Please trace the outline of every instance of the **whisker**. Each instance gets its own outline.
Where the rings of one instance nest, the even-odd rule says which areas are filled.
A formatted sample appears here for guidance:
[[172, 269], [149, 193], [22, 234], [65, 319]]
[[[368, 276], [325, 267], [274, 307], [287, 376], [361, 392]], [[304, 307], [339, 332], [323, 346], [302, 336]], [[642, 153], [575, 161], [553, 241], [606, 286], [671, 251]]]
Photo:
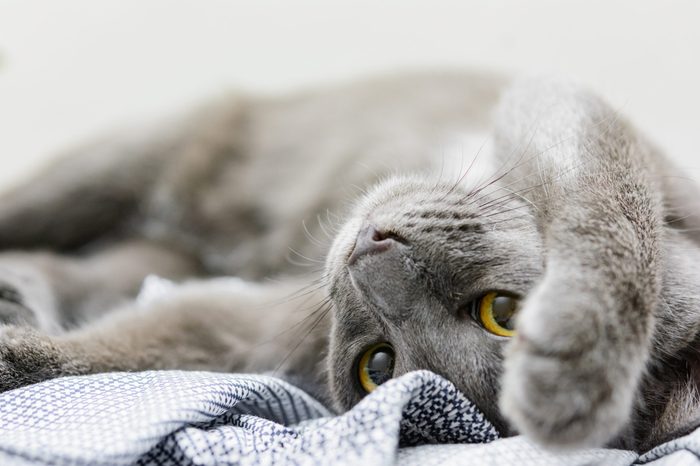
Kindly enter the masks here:
[[325, 308], [316, 319], [304, 335], [291, 349], [278, 365], [273, 372], [273, 374], [278, 374], [278, 372], [281, 368], [308, 337], [319, 324], [327, 315], [331, 308], [331, 306], [327, 303]]
[[516, 220], [528, 218], [531, 219], [532, 215], [528, 213], [527, 213], [515, 216], [506, 218], [499, 220], [495, 220], [484, 223], [485, 226], [490, 226], [495, 225], [506, 222], [510, 222]]
[[[311, 258], [299, 252], [293, 248], [288, 246], [288, 250], [299, 257], [312, 263], [323, 265], [325, 265], [325, 261], [320, 260]], [[311, 264], [304, 264], [299, 263], [293, 265], [301, 265], [308, 266]]]
[[307, 237], [311, 242], [317, 246], [324, 248], [328, 246], [328, 245], [322, 242], [316, 238], [314, 236], [309, 230], [306, 224], [306, 220], [304, 218], [302, 221], [302, 225], [304, 230]]
[[[324, 224], [320, 215], [319, 213], [317, 216], [317, 220], [319, 224], [319, 227], [324, 234], [325, 234], [328, 239], [332, 240], [335, 235], [333, 231], [333, 234], [329, 233]], [[329, 210], [327, 210], [328, 214]]]
[[[523, 158], [533, 141], [537, 130], [537, 118], [533, 123], [531, 127], [527, 132], [531, 132], [530, 138], [524, 148], [520, 153], [520, 155], [514, 166], [502, 174], [498, 175], [499, 171], [505, 168], [509, 163], [514, 154], [520, 150], [516, 147], [513, 148], [501, 165], [494, 171], [494, 175], [488, 178], [482, 183], [477, 184], [476, 188], [470, 193], [470, 195], [479, 193], [480, 192], [487, 187], [490, 186], [499, 181], [515, 169], [519, 167]], [[492, 179], [495, 175], [496, 179]]]
[[[323, 275], [311, 281], [299, 289], [278, 299], [266, 302], [258, 307], [257, 308], [276, 306], [290, 302], [318, 292], [328, 285], [328, 276]], [[282, 284], [282, 281], [277, 281], [270, 279], [266, 280], [273, 283]]]
[[[488, 142], [488, 138], [483, 141], [466, 170], [456, 181], [453, 185], [443, 196], [440, 200], [441, 202], [446, 198], [459, 186], [469, 173], [475, 164], [481, 153]], [[460, 166], [460, 172], [462, 171], [462, 167], [464, 163], [464, 154], [462, 151], [462, 160]]]
[[524, 208], [529, 207], [528, 205], [525, 204], [517, 206], [514, 207], [499, 211], [480, 216], [486, 218], [487, 218], [499, 215], [520, 209]]
[[326, 307], [324, 306], [330, 305], [330, 298], [325, 298], [325, 299], [313, 306], [312, 309], [313, 309], [308, 315], [296, 322], [288, 328], [279, 332], [275, 333], [272, 337], [266, 340], [261, 341], [255, 344], [254, 347], [259, 347], [276, 342], [280, 337], [287, 334], [303, 325], [313, 318], [320, 312]]

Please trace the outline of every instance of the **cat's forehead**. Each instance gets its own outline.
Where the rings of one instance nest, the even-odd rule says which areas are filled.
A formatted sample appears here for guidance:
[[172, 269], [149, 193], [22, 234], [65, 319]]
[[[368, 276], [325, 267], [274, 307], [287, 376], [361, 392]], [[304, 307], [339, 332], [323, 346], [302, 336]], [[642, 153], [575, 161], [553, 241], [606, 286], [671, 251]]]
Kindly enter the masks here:
[[463, 214], [478, 213], [477, 205], [474, 201], [474, 193], [480, 194], [483, 188], [492, 188], [496, 179], [493, 159], [490, 155], [493, 146], [492, 139], [484, 133], [460, 133], [447, 134], [443, 139], [443, 144], [436, 147], [430, 158], [431, 162], [428, 170], [414, 174], [394, 175], [384, 179], [374, 185], [357, 205], [355, 216], [365, 216], [370, 212], [380, 209], [386, 213], [403, 213], [407, 210], [419, 208], [421, 214], [425, 214], [425, 219], [435, 217], [429, 212], [436, 212], [451, 207], [457, 207]]
[[[472, 191], [467, 184], [460, 180], [454, 181], [446, 181], [433, 177], [404, 175], [387, 178], [373, 187], [356, 207], [354, 217], [383, 217], [389, 220], [396, 220], [412, 216], [416, 216], [427, 220], [441, 217], [445, 218], [474, 217], [478, 212], [477, 206], [469, 200]], [[446, 213], [451, 208], [453, 213]]]

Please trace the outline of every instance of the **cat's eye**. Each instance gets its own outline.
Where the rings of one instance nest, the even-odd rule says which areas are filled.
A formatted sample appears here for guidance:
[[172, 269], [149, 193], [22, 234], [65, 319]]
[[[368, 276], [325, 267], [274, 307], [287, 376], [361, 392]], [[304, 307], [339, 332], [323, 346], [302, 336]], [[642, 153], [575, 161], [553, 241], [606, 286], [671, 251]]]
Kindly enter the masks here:
[[486, 330], [495, 335], [505, 337], [511, 337], [515, 335], [515, 317], [518, 310], [519, 301], [517, 297], [511, 294], [504, 292], [493, 291], [485, 294], [481, 299], [476, 301], [473, 309], [474, 317]]
[[370, 347], [362, 354], [357, 365], [357, 378], [362, 389], [367, 393], [371, 393], [380, 385], [391, 379], [393, 375], [395, 355], [392, 346], [386, 343], [380, 343]]

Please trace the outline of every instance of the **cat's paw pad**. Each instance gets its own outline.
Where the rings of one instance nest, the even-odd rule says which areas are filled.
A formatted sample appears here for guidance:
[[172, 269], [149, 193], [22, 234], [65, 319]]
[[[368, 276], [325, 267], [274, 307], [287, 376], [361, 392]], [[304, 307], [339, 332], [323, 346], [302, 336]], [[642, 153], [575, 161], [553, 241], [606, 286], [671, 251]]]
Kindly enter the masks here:
[[47, 336], [41, 334], [32, 329], [26, 327], [0, 326], [0, 392], [10, 390], [59, 376], [64, 373], [64, 355], [55, 343]]
[[[607, 443], [619, 433], [628, 420], [636, 387], [636, 370], [640, 365], [639, 361], [629, 361], [629, 368], [620, 362], [621, 355], [615, 353], [612, 343], [603, 336], [597, 322], [580, 309], [570, 311], [560, 308], [553, 312], [534, 312], [522, 316], [519, 332], [510, 344], [507, 352], [500, 401], [501, 412], [519, 432], [548, 447], [559, 448], [598, 447]], [[582, 323], [581, 316], [587, 316], [588, 321]]]

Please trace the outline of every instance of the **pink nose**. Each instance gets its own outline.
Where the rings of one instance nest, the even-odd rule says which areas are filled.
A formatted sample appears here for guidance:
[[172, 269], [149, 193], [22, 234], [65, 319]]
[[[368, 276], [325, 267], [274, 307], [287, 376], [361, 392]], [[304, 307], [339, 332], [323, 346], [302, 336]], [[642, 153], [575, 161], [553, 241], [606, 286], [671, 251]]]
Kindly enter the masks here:
[[377, 229], [374, 225], [368, 224], [362, 228], [358, 234], [354, 248], [348, 260], [348, 265], [352, 265], [360, 258], [367, 255], [377, 254], [385, 251], [389, 249], [398, 242], [395, 235], [385, 233]]

